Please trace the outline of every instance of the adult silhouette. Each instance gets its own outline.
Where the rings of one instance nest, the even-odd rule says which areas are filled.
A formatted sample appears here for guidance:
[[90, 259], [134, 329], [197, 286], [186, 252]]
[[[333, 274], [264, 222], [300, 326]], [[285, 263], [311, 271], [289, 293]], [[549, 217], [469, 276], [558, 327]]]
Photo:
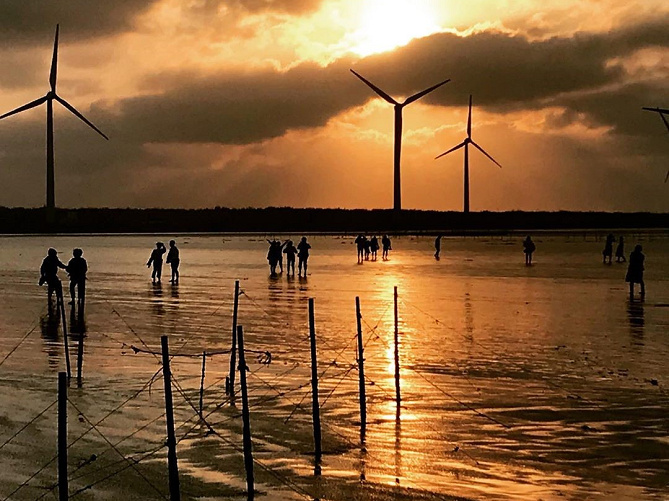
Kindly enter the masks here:
[[170, 283], [178, 283], [179, 279], [179, 274], [180, 256], [179, 249], [177, 248], [175, 240], [170, 240], [169, 245], [170, 247], [166, 259], [166, 263], [170, 264], [171, 268], [171, 276]]
[[386, 233], [382, 238], [382, 257], [383, 261], [388, 259], [389, 250], [392, 250], [391, 244], [391, 240]]
[[166, 251], [164, 243], [159, 241], [160, 242], [156, 242], [156, 248], [152, 252], [148, 261], [147, 262], [147, 267], [151, 267], [153, 264], [152, 279], [153, 284], [160, 283], [161, 279], [163, 260], [163, 255]]
[[290, 276], [292, 268], [292, 275], [295, 276], [295, 259], [298, 251], [294, 244], [292, 240], [287, 240], [283, 253], [286, 254], [287, 270], [287, 276]]
[[442, 236], [440, 233], [435, 239], [434, 245], [435, 249], [435, 253], [434, 256], [436, 260], [439, 260], [440, 258], [441, 242]]
[[56, 249], [52, 248], [48, 248], [47, 255], [43, 260], [40, 269], [40, 274], [39, 285], [41, 286], [46, 283], [48, 287], [48, 303], [51, 305], [53, 293], [55, 292], [58, 300], [62, 301], [62, 284], [57, 274], [59, 268], [66, 269], [66, 265], [59, 260]]
[[618, 244], [616, 250], [616, 262], [618, 263], [622, 262], [626, 262], [626, 259], [624, 253], [624, 239], [622, 235], [621, 237], [620, 235]]
[[644, 266], [645, 257], [642, 251], [642, 245], [636, 245], [633, 251], [630, 255], [627, 273], [625, 279], [629, 284], [629, 288], [630, 300], [633, 300], [634, 296], [634, 284], [636, 283], [640, 284], [640, 291], [641, 299], [645, 299], [645, 285], [643, 277], [645, 267]]
[[309, 250], [312, 246], [307, 242], [307, 238], [303, 236], [297, 246], [298, 252], [298, 277], [302, 276], [302, 270], [304, 270], [304, 277], [308, 276], [307, 275], [307, 264], [309, 256]]
[[536, 247], [529, 234], [523, 242], [523, 247], [525, 255], [525, 264], [528, 266], [532, 264], [532, 260], [533, 254], [536, 249]]
[[357, 249], [357, 259], [359, 264], [362, 264], [364, 258], [364, 254], [366, 243], [367, 240], [365, 236], [361, 234], [360, 233], [356, 239], [355, 238], [355, 242]]
[[87, 263], [83, 257], [83, 250], [79, 248], [75, 248], [73, 251], [73, 256], [69, 261], [66, 269], [70, 278], [70, 284], [69, 288], [71, 298], [70, 305], [75, 305], [75, 292], [77, 293], [79, 305], [83, 305], [85, 298], [85, 288], [86, 276], [88, 269]]
[[377, 252], [380, 246], [379, 245], [378, 240], [376, 236], [373, 236], [370, 241], [370, 245], [371, 259], [374, 261], [378, 260], [377, 259]]

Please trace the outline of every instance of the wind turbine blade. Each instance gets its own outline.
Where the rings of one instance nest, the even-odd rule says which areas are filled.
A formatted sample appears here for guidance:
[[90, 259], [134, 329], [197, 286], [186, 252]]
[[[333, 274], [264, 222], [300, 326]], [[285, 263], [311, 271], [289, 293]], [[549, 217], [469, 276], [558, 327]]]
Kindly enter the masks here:
[[472, 95], [470, 95], [469, 98], [469, 109], [468, 116], [467, 131], [467, 135], [470, 139], [471, 137], [471, 126], [472, 106]]
[[661, 113], [665, 113], [669, 114], [669, 109], [665, 109], [659, 108], [642, 107], [643, 110], [651, 111]]
[[449, 82], [451, 80], [449, 79], [441, 82], [425, 90], [411, 96], [404, 101], [403, 105], [407, 105], [419, 99], [441, 86]]
[[492, 157], [486, 152], [477, 144], [475, 142], [471, 141], [472, 146], [473, 145], [486, 156], [497, 165], [501, 168], [503, 167]]
[[58, 47], [59, 29], [59, 25], [57, 24], [56, 28], [54, 46], [50, 76], [50, 81], [51, 91], [54, 92], [56, 91], [57, 71], [57, 59]]
[[355, 71], [351, 69], [349, 70], [360, 79], [367, 85], [371, 88], [380, 96], [385, 100], [391, 104], [395, 105], [399, 104], [396, 100], [367, 80]]
[[669, 171], [668, 169], [667, 174], [665, 178], [665, 181], [664, 181], [666, 184], [669, 179]]
[[463, 141], [463, 142], [456, 146], [441, 154], [434, 158], [437, 159], [450, 153], [466, 145], [466, 141]]
[[666, 118], [664, 114], [665, 113], [660, 113], [660, 115], [667, 129], [669, 130], [669, 123]]
[[58, 96], [55, 96], [55, 99], [70, 111], [93, 129], [103, 137], [108, 140], [109, 138], [94, 125], [87, 119], [78, 111], [71, 105], [63, 99]]
[[47, 97], [45, 96], [40, 98], [11, 111], [0, 116], [0, 119], [2, 119], [21, 112], [32, 108], [40, 105], [46, 101]]

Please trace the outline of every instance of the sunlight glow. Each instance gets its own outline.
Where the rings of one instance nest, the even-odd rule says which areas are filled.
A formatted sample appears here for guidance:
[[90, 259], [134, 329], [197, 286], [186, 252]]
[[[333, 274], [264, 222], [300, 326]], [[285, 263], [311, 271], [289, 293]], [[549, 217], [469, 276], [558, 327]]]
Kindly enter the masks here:
[[437, 9], [433, 0], [366, 0], [363, 5], [357, 30], [352, 34], [353, 44], [352, 51], [361, 56], [366, 56], [374, 53], [385, 52], [406, 44], [415, 38], [426, 36], [441, 30], [437, 22]]

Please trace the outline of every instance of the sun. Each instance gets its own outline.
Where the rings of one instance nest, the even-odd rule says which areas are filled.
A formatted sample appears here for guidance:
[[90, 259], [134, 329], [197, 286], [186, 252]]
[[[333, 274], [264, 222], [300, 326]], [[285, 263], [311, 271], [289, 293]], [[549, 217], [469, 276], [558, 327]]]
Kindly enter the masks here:
[[374, 53], [385, 52], [406, 44], [413, 39], [429, 35], [437, 32], [441, 29], [437, 22], [438, 12], [435, 0], [365, 0], [361, 7], [359, 22], [357, 29], [351, 34], [352, 46], [352, 51], [363, 57]]

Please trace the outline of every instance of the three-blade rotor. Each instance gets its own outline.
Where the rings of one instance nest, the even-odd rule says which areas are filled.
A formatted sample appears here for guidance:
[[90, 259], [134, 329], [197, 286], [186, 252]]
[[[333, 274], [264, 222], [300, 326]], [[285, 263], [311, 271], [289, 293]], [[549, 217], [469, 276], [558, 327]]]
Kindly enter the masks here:
[[56, 94], [57, 76], [58, 45], [59, 35], [59, 25], [56, 26], [53, 53], [49, 79], [50, 91], [44, 96], [0, 116], [0, 120], [15, 114], [22, 112], [40, 105], [49, 100], [55, 99], [57, 101], [77, 117], [103, 137], [108, 140], [109, 138], [99, 129], [70, 104], [62, 98]]
[[450, 81], [450, 79], [445, 80], [413, 95], [404, 100], [404, 102], [400, 103], [378, 87], [352, 69], [349, 70], [367, 85], [386, 101], [391, 104], [402, 107], [416, 101]]

